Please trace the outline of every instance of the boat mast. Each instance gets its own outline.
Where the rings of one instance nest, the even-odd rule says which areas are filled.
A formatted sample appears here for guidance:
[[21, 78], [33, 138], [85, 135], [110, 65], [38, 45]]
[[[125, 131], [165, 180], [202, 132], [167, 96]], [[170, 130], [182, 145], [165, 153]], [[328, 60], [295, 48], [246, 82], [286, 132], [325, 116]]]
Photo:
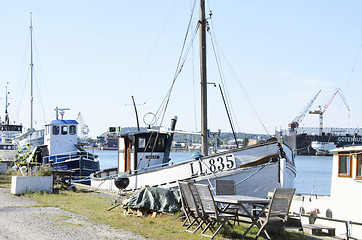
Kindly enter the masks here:
[[[8, 87], [6, 84], [6, 94], [5, 109], [5, 119], [4, 123], [5, 125], [9, 125], [10, 124], [9, 119], [8, 112], [7, 108], [8, 110]], [[7, 84], [9, 84], [8, 82]]]
[[132, 99], [134, 108], [136, 117], [137, 125], [137, 131], [140, 131], [139, 123], [138, 114], [136, 106], [134, 99], [133, 95], [132, 97], [131, 95]]
[[31, 84], [30, 89], [31, 87], [30, 98], [30, 131], [33, 131], [33, 38], [32, 29], [33, 31], [32, 22], [32, 12], [30, 12], [30, 42], [31, 40], [30, 47], [31, 52], [30, 57], [31, 58], [30, 60], [31, 78]]
[[200, 19], [199, 23], [200, 25], [200, 64], [201, 86], [201, 149], [204, 156], [208, 156], [208, 137], [207, 114], [207, 85], [206, 62], [206, 30], [205, 7], [205, 0], [200, 0]]

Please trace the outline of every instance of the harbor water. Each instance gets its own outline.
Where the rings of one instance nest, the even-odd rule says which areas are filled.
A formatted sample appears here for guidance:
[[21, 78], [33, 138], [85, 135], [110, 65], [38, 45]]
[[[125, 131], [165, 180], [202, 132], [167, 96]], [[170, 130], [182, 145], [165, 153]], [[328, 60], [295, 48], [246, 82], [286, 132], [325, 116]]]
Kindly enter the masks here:
[[[294, 184], [295, 189], [296, 187], [296, 193], [312, 194], [323, 195], [329, 195], [330, 193], [331, 180], [332, 168], [332, 156], [295, 156], [295, 162], [297, 170], [297, 175]], [[117, 151], [97, 151], [97, 150], [93, 152], [99, 156], [100, 165], [101, 169], [109, 168], [117, 166]], [[191, 157], [192, 153], [178, 152], [172, 152], [171, 155], [172, 161], [175, 162], [186, 159]]]

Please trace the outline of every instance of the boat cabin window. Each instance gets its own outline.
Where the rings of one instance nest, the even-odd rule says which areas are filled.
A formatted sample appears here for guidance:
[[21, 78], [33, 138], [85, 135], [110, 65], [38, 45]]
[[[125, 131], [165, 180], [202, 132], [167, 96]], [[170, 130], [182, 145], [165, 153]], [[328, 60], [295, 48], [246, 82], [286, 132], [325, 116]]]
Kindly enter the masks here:
[[357, 157], [357, 172], [356, 177], [360, 179], [362, 179], [362, 154], [358, 154]]
[[338, 158], [338, 176], [341, 177], [351, 177], [351, 170], [352, 166], [351, 157], [350, 155], [339, 155]]
[[68, 127], [66, 126], [62, 126], [61, 129], [61, 134], [63, 135], [67, 135], [68, 131]]
[[75, 125], [71, 125], [70, 127], [69, 125], [69, 134], [71, 135], [75, 135], [76, 133], [76, 126]]
[[53, 135], [59, 135], [59, 126], [54, 126], [53, 125], [52, 130]]
[[144, 149], [146, 145], [146, 139], [144, 138], [139, 138], [138, 143], [138, 148], [140, 149]]
[[158, 152], [162, 152], [165, 150], [166, 136], [154, 134], [153, 135], [145, 137], [139, 137], [137, 143], [138, 150], [140, 151], [153, 152], [151, 151]]

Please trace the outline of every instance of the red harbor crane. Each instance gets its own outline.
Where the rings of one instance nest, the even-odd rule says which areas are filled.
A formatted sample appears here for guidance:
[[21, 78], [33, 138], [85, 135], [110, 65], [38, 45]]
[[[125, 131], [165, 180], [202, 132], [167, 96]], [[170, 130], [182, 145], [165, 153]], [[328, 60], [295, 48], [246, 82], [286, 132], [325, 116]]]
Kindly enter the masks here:
[[309, 114], [319, 114], [319, 134], [322, 135], [323, 129], [323, 115], [326, 110], [334, 98], [337, 94], [338, 93], [348, 110], [350, 113], [350, 109], [345, 98], [342, 93], [342, 90], [339, 88], [338, 87], [332, 96], [329, 100], [325, 105], [324, 104], [323, 110], [321, 106], [319, 106], [319, 109], [314, 111], [310, 111]]

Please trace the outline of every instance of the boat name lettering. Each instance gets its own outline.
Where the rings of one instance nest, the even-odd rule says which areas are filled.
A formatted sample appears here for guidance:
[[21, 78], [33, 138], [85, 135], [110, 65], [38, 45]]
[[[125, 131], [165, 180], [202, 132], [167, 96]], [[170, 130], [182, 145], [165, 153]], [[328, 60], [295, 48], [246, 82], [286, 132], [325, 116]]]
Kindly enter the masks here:
[[227, 155], [217, 156], [203, 159], [196, 162], [194, 162], [190, 163], [191, 176], [193, 177], [196, 176], [221, 171], [233, 169], [236, 167], [235, 158], [233, 154], [229, 154]]
[[146, 159], [158, 159], [161, 157], [157, 155], [148, 155], [147, 154]]
[[357, 138], [351, 137], [338, 137], [338, 141], [341, 142], [362, 142], [362, 137], [355, 137]]

